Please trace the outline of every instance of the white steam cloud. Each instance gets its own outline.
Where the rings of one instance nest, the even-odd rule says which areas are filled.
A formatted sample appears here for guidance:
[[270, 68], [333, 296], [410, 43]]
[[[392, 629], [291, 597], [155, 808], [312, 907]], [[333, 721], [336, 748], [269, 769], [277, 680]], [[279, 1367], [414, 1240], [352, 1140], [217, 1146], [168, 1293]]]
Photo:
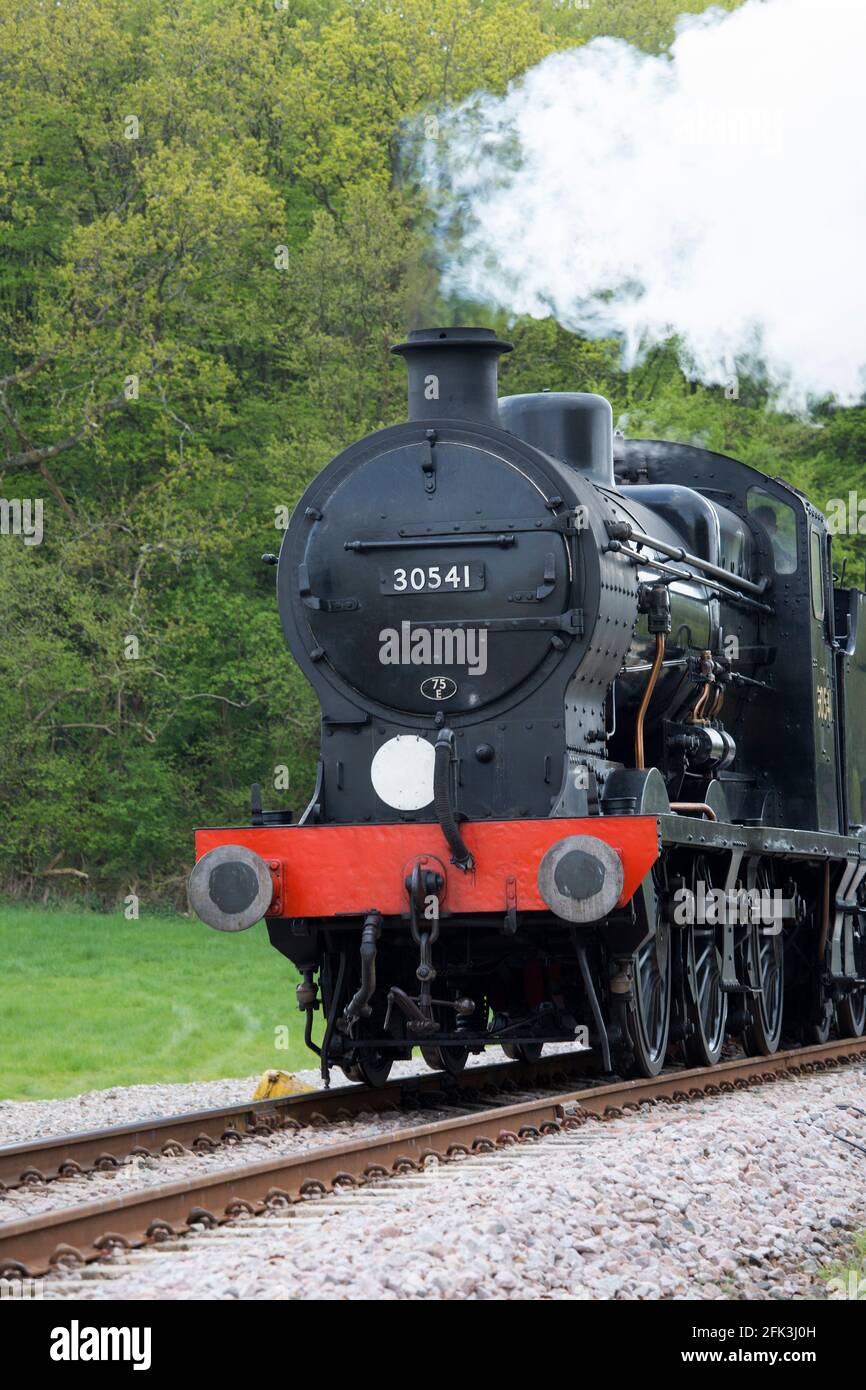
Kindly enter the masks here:
[[785, 405], [804, 405], [810, 397], [832, 394], [847, 404], [861, 397], [866, 385], [866, 194], [863, 109], [866, 2], [860, 0], [750, 0], [742, 9], [681, 18], [669, 56], [649, 56], [618, 40], [600, 38], [583, 47], [549, 56], [501, 97], [477, 96], [427, 126], [420, 167], [438, 223], [446, 292], [538, 317], [552, 314], [570, 329], [591, 335], [622, 335], [627, 363], [649, 345], [679, 334], [686, 371], [709, 384], [728, 380], [736, 362], [763, 362]]

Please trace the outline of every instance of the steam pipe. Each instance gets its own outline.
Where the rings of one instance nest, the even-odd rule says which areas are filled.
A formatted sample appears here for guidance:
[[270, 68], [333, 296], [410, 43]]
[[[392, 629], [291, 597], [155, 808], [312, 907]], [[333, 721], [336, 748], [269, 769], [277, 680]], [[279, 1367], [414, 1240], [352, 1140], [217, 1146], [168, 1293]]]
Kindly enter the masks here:
[[663, 662], [665, 641], [664, 633], [658, 631], [655, 635], [655, 655], [636, 719], [635, 734], [635, 768], [642, 770], [645, 766], [644, 737], [644, 724], [647, 711]]
[[691, 714], [686, 722], [696, 725], [704, 725], [709, 721], [702, 715], [703, 707], [707, 700], [710, 688], [708, 683], [698, 697]]
[[821, 923], [818, 948], [818, 960], [823, 963], [826, 950], [826, 946], [830, 928], [830, 864], [828, 859], [824, 865], [823, 888], [821, 906]]
[[376, 968], [377, 942], [379, 937], [382, 918], [378, 911], [371, 911], [366, 916], [362, 932], [360, 952], [361, 968], [361, 985], [347, 1005], [344, 1014], [344, 1019], [350, 1024], [362, 1017], [369, 1017], [371, 1010], [369, 1002], [376, 988]]
[[699, 579], [696, 575], [676, 569], [660, 561], [631, 550], [628, 546], [617, 540], [612, 540], [607, 547], [609, 551], [620, 554], [636, 567], [653, 569], [674, 579], [689, 583], [698, 583], [722, 595], [731, 601], [751, 610], [771, 614], [775, 611], [771, 605], [762, 603], [710, 578]]
[[604, 1070], [607, 1074], [612, 1071], [609, 1037], [588, 963], [586, 946], [579, 940], [576, 928], [572, 927], [570, 932], [572, 941], [577, 957], [585, 992], [589, 1002], [595, 1025], [601, 1051]]
[[451, 863], [461, 870], [471, 870], [474, 866], [473, 858], [461, 835], [450, 795], [450, 767], [453, 751], [453, 731], [443, 726], [437, 737], [434, 755], [434, 808], [439, 825], [451, 851]]
[[331, 1001], [331, 1007], [328, 1016], [320, 1054], [321, 1060], [321, 1073], [325, 1089], [330, 1089], [330, 1073], [329, 1050], [337, 1019], [337, 1012], [342, 995], [346, 968], [346, 953], [344, 949], [340, 954], [337, 977]]
[[716, 821], [717, 817], [715, 812], [707, 803], [689, 802], [671, 802], [671, 809], [679, 813], [703, 813], [710, 821]]

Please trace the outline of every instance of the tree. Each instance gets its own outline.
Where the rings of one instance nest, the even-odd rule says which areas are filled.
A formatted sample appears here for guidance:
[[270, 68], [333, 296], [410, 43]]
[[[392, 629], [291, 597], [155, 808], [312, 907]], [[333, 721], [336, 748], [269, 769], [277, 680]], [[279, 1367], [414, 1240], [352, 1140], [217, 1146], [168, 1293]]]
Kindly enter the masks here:
[[[0, 875], [26, 892], [81, 884], [101, 902], [137, 887], [179, 898], [191, 855], [192, 824], [244, 819], [250, 781], [262, 782], [266, 801], [301, 809], [309, 792], [317, 742], [315, 702], [282, 642], [270, 571], [258, 556], [279, 546], [281, 521], [317, 470], [355, 437], [404, 416], [405, 370], [387, 348], [419, 322], [469, 316], [511, 335], [519, 350], [503, 363], [503, 390], [588, 389], [605, 393], [626, 431], [697, 440], [814, 489], [819, 503], [856, 485], [864, 438], [863, 412], [824, 407], [811, 422], [770, 414], [761, 382], [742, 379], [736, 403], [683, 378], [672, 346], [655, 349], [632, 373], [621, 370], [618, 343], [582, 341], [550, 320], [512, 322], [482, 307], [442, 302], [424, 202], [406, 157], [417, 139], [436, 139], [436, 114], [480, 88], [499, 90], [551, 51], [607, 32], [661, 52], [682, 0], [593, 0], [592, 7], [539, 0], [295, 0], [285, 6], [253, 0], [21, 0], [0, 12], [0, 112], [5, 154], [0, 180], [0, 474], [3, 499], [44, 501], [43, 544], [0, 534], [0, 730], [2, 734]], [[839, 538], [839, 553], [862, 556], [860, 535]]]

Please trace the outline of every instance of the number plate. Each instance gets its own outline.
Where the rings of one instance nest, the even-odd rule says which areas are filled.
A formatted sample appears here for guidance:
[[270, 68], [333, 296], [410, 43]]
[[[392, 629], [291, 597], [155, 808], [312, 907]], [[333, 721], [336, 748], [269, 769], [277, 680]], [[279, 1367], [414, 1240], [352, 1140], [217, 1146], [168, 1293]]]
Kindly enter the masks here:
[[485, 570], [482, 562], [461, 562], [454, 564], [432, 564], [393, 568], [380, 575], [380, 585], [383, 593], [392, 594], [451, 593], [469, 590], [483, 590], [485, 586]]

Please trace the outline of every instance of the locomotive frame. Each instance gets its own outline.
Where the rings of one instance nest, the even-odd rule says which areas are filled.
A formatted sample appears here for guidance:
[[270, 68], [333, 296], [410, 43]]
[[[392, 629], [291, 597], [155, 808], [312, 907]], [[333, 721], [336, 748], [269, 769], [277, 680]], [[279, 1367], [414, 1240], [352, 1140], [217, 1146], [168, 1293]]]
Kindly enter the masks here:
[[[827, 522], [799, 491], [734, 459], [682, 444], [612, 439], [609, 405], [596, 396], [496, 397], [496, 360], [509, 346], [485, 330], [423, 330], [397, 349], [408, 357], [410, 420], [353, 444], [314, 480], [292, 517], [279, 559], [278, 590], [286, 640], [322, 702], [322, 748], [314, 794], [297, 824], [284, 812], [263, 810], [255, 787], [249, 826], [198, 830], [189, 900], [208, 925], [235, 931], [264, 916], [272, 943], [302, 974], [296, 997], [327, 1082], [331, 1065], [374, 1085], [417, 1046], [431, 1066], [457, 1072], [473, 1052], [498, 1041], [509, 1055], [531, 1057], [585, 1025], [601, 1069], [656, 1074], [673, 1048], [698, 1065], [719, 1061], [727, 1038], [741, 1034], [750, 1051], [772, 1053], [785, 1035], [812, 1041], [866, 1032], [866, 736], [857, 717], [866, 689], [866, 594], [834, 583]], [[434, 629], [444, 554], [454, 564], [447, 631], [512, 641], [508, 658], [458, 680], [421, 660], [421, 670], [375, 668], [370, 641], [411, 606], [414, 629]], [[676, 905], [710, 886], [724, 909], [700, 921], [677, 921]], [[771, 893], [775, 913], [769, 925], [730, 907]], [[326, 1017], [321, 1042], [312, 1039], [318, 1007]]]

